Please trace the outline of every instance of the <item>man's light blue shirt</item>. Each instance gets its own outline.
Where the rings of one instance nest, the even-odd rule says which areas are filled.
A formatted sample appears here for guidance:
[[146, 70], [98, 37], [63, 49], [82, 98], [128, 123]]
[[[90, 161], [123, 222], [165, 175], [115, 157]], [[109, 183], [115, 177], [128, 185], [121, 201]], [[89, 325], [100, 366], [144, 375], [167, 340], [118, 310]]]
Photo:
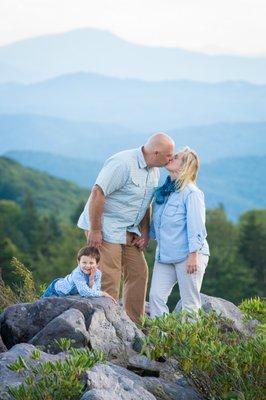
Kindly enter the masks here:
[[194, 184], [189, 184], [181, 191], [176, 191], [172, 193], [165, 200], [163, 204], [158, 204], [154, 202], [153, 207], [153, 211], [150, 236], [157, 240], [156, 260], [163, 263], [176, 263], [182, 261], [187, 257], [189, 253], [196, 251], [209, 256], [209, 247], [206, 240], [207, 234], [205, 224], [205, 205], [203, 192]]
[[[106, 198], [102, 219], [102, 225], [103, 239], [108, 242], [113, 243], [126, 244], [126, 232], [129, 231], [140, 235], [139, 225], [145, 214], [151, 202], [155, 189], [158, 185], [159, 177], [159, 169], [154, 167], [148, 167], [141, 148], [137, 148], [120, 152], [115, 154], [106, 161], [96, 180], [95, 184], [101, 188]], [[88, 207], [89, 199], [78, 221], [78, 227], [85, 230], [90, 230], [89, 213]]]

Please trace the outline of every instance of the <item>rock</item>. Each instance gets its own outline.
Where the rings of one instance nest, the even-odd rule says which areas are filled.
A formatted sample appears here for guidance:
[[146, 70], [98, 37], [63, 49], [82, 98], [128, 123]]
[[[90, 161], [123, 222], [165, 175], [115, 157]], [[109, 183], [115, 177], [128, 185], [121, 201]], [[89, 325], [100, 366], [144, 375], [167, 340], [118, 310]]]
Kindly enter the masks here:
[[78, 348], [87, 346], [89, 341], [89, 335], [86, 329], [84, 316], [80, 310], [74, 308], [70, 308], [51, 321], [29, 341], [30, 344], [44, 346], [45, 350], [49, 349], [49, 352], [54, 353], [62, 352], [55, 341], [61, 338], [73, 339], [72, 347]]
[[[212, 297], [207, 295], [201, 294], [202, 309], [208, 312], [214, 310], [220, 315], [232, 321], [232, 327], [232, 328], [241, 334], [252, 334], [251, 329], [249, 325], [243, 321], [243, 315], [239, 308], [232, 303], [226, 300], [220, 298]], [[180, 312], [182, 308], [181, 305], [181, 299], [177, 304], [175, 310], [176, 312]], [[229, 330], [231, 327], [227, 326]]]
[[1, 326], [1, 334], [4, 342], [7, 348], [11, 348], [15, 344], [28, 342], [31, 339], [52, 320], [70, 308], [75, 308], [81, 311], [85, 317], [86, 322], [89, 319], [93, 312], [91, 303], [85, 299], [79, 298], [80, 299], [70, 297], [55, 297], [47, 298], [39, 300], [33, 303], [18, 304], [10, 306], [4, 311]]
[[[52, 297], [39, 300], [34, 303], [19, 304], [8, 307], [1, 316], [1, 333], [3, 341], [7, 348], [11, 348], [15, 344], [23, 342], [29, 342], [37, 344], [48, 344], [54, 339], [64, 336], [78, 341], [79, 345], [82, 343], [87, 344], [88, 339], [92, 348], [101, 348], [112, 361], [116, 358], [119, 363], [126, 364], [126, 359], [137, 351], [141, 350], [141, 343], [144, 335], [129, 318], [121, 307], [109, 299], [101, 297], [99, 298], [83, 298], [79, 296], [68, 296], [66, 297]], [[72, 308], [71, 314], [67, 314], [67, 320], [62, 314]], [[78, 311], [76, 314], [73, 309]]]
[[1, 335], [0, 336], [0, 353], [8, 351], [7, 350], [7, 349], [4, 343], [3, 342]]
[[82, 397], [81, 400], [114, 400], [118, 399], [125, 400], [156, 400], [156, 398], [135, 381], [117, 372], [109, 365], [101, 364], [95, 366], [89, 371], [87, 371], [87, 385], [89, 389]]
[[[90, 390], [83, 395], [82, 400], [95, 399], [111, 400], [122, 399], [135, 399], [137, 394], [139, 396], [139, 400], [146, 399], [175, 400], [200, 400], [200, 399], [192, 388], [185, 388], [175, 383], [166, 381], [160, 378], [152, 377], [141, 377], [134, 373], [120, 366], [110, 363], [107, 365], [99, 364], [87, 372], [87, 385]], [[137, 393], [133, 390], [142, 388], [144, 392]], [[146, 397], [148, 392], [151, 397]]]
[[189, 387], [190, 386], [185, 387], [173, 382], [170, 382], [160, 378], [150, 377], [145, 377], [144, 382], [145, 388], [151, 393], [159, 400], [202, 400], [198, 395], [193, 388]]
[[27, 371], [16, 372], [12, 371], [8, 368], [8, 365], [14, 362], [21, 356], [25, 359], [28, 364], [36, 365], [43, 362], [50, 361], [54, 362], [61, 359], [65, 359], [65, 354], [62, 353], [57, 355], [48, 354], [41, 351], [39, 360], [33, 360], [31, 357], [32, 352], [35, 348], [35, 346], [26, 343], [22, 343], [14, 346], [11, 350], [0, 354], [0, 399], [7, 399], [11, 398], [7, 394], [7, 386], [17, 386], [23, 382], [27, 375]]
[[107, 319], [103, 310], [97, 308], [92, 316], [88, 332], [90, 343], [91, 349], [98, 349], [104, 352], [108, 359], [116, 359], [122, 361], [122, 363], [125, 358], [126, 354], [126, 349], [124, 344], [122, 340], [117, 336], [116, 331], [114, 327]]
[[178, 370], [178, 364], [176, 360], [172, 359], [167, 360], [163, 362], [154, 361], [150, 359], [143, 355], [136, 354], [128, 358], [127, 368], [141, 376], [146, 376], [159, 377], [166, 381], [173, 382], [177, 382], [177, 380], [183, 378], [182, 374]]
[[93, 307], [100, 309], [104, 309], [105, 314], [108, 321], [112, 324], [115, 329], [117, 335], [124, 343], [133, 347], [135, 351], [141, 351], [142, 340], [144, 337], [144, 335], [129, 318], [126, 313], [121, 306], [110, 301], [106, 302], [105, 297], [93, 298]]
[[[126, 377], [132, 380], [137, 384], [142, 386], [156, 397], [156, 399], [165, 400], [200, 400], [200, 398], [192, 388], [188, 385], [180, 385], [179, 383], [181, 374], [178, 374], [178, 378], [171, 374], [169, 372], [169, 365], [166, 365], [165, 371], [168, 371], [168, 375], [167, 379], [159, 378], [156, 377], [157, 375], [155, 370], [155, 376], [144, 376], [142, 377], [131, 371], [122, 367], [109, 363], [112, 369], [118, 374]], [[161, 369], [160, 373], [163, 371]]]

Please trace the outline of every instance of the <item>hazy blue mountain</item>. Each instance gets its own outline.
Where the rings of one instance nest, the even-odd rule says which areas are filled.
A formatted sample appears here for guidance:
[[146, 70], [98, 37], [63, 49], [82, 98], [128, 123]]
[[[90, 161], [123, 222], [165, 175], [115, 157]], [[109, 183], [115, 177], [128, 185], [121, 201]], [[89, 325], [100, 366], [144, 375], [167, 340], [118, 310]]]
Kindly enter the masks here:
[[131, 129], [151, 131], [156, 130], [175, 129], [176, 127], [208, 124], [220, 122], [247, 122], [264, 121], [266, 113], [266, 85], [255, 85], [244, 82], [226, 82], [215, 84], [203, 83], [188, 81], [172, 81], [150, 82], [112, 78], [94, 74], [80, 73], [79, 74], [67, 75], [30, 85], [16, 84], [8, 84], [0, 85], [0, 113], [22, 113], [39, 114], [71, 119], [92, 121], [110, 124], [111, 123], [126, 126]]
[[[0, 154], [10, 151], [19, 150], [29, 150], [53, 153], [79, 159], [96, 160], [102, 162], [109, 156], [119, 151], [130, 148], [138, 147], [146, 141], [150, 133], [138, 133], [119, 126], [99, 124], [88, 122], [78, 122], [40, 116], [24, 115], [0, 115]], [[178, 129], [167, 132], [174, 138], [177, 148], [187, 145], [196, 149], [204, 163], [220, 158], [253, 155], [266, 155], [266, 123], [237, 124], [218, 124]]]
[[97, 175], [101, 168], [103, 163], [99, 161], [87, 160], [67, 157], [56, 154], [52, 154], [47, 152], [27, 151], [12, 151], [4, 153], [4, 156], [14, 160], [27, 167], [29, 167], [46, 172], [57, 177], [62, 178], [75, 183], [82, 187], [90, 188], [93, 184]]
[[12, 150], [31, 150], [55, 153], [72, 157], [91, 159], [98, 159], [102, 160], [114, 152], [121, 150], [122, 146], [129, 148], [141, 142], [137, 139], [138, 135], [134, 131], [115, 125], [109, 125], [90, 122], [79, 122], [35, 115], [0, 115], [0, 154]]
[[[225, 56], [207, 55], [176, 48], [150, 47], [130, 43], [108, 32], [94, 29], [82, 29], [60, 34], [53, 34], [25, 40], [0, 48], [0, 61], [9, 64], [11, 68], [15, 68], [27, 72], [27, 77], [24, 73], [16, 75], [16, 81], [27, 82], [46, 79], [58, 75], [82, 71], [89, 72], [96, 72], [101, 74], [123, 78], [135, 78], [149, 80], [176, 79], [185, 79], [212, 82], [228, 80], [245, 80], [258, 83], [266, 83], [266, 57]], [[6, 82], [8, 77], [0, 75], [0, 82]]]
[[202, 164], [201, 170], [199, 176], [199, 185], [205, 192], [207, 206], [210, 208], [217, 206], [219, 203], [223, 204], [230, 218], [235, 219], [243, 212], [247, 210], [259, 208], [266, 208], [266, 156], [256, 157], [247, 156], [239, 158], [229, 158], [218, 160], [208, 164]]
[[[217, 207], [222, 202], [230, 218], [235, 219], [243, 212], [250, 209], [266, 207], [266, 155], [261, 157], [251, 156], [220, 159], [210, 163], [202, 164], [199, 176], [199, 185], [205, 193], [207, 208]], [[22, 152], [10, 152], [5, 154], [5, 156], [14, 159], [22, 164], [74, 182], [81, 186], [88, 188], [92, 186], [103, 163], [89, 160], [82, 160], [39, 152]], [[165, 179], [167, 172], [161, 169], [161, 182]]]

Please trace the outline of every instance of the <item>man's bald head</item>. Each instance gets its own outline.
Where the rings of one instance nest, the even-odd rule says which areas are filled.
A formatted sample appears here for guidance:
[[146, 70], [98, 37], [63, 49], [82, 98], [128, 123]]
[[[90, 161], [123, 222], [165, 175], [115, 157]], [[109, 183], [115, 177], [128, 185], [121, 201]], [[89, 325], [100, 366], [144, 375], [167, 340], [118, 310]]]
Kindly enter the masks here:
[[166, 165], [172, 158], [174, 150], [175, 144], [172, 138], [166, 134], [162, 132], [158, 132], [150, 137], [146, 143], [143, 148], [143, 152], [148, 166], [155, 167], [161, 167]]

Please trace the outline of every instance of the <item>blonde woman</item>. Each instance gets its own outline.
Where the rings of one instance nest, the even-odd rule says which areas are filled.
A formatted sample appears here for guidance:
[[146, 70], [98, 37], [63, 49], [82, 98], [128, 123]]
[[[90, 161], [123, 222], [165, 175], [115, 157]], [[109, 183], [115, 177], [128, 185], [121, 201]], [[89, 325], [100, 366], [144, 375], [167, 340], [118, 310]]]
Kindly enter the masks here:
[[150, 292], [150, 307], [151, 317], [159, 316], [169, 312], [167, 301], [175, 284], [178, 282], [182, 305], [182, 309], [191, 312], [196, 312], [201, 308], [200, 293], [203, 278], [209, 257], [209, 248], [206, 239], [207, 234], [205, 224], [205, 211], [204, 194], [196, 185], [196, 180], [199, 167], [199, 160], [197, 154], [187, 147], [178, 152], [166, 166], [169, 174], [164, 185], [156, 190], [155, 195], [151, 228], [151, 234], [157, 241], [155, 261]]

